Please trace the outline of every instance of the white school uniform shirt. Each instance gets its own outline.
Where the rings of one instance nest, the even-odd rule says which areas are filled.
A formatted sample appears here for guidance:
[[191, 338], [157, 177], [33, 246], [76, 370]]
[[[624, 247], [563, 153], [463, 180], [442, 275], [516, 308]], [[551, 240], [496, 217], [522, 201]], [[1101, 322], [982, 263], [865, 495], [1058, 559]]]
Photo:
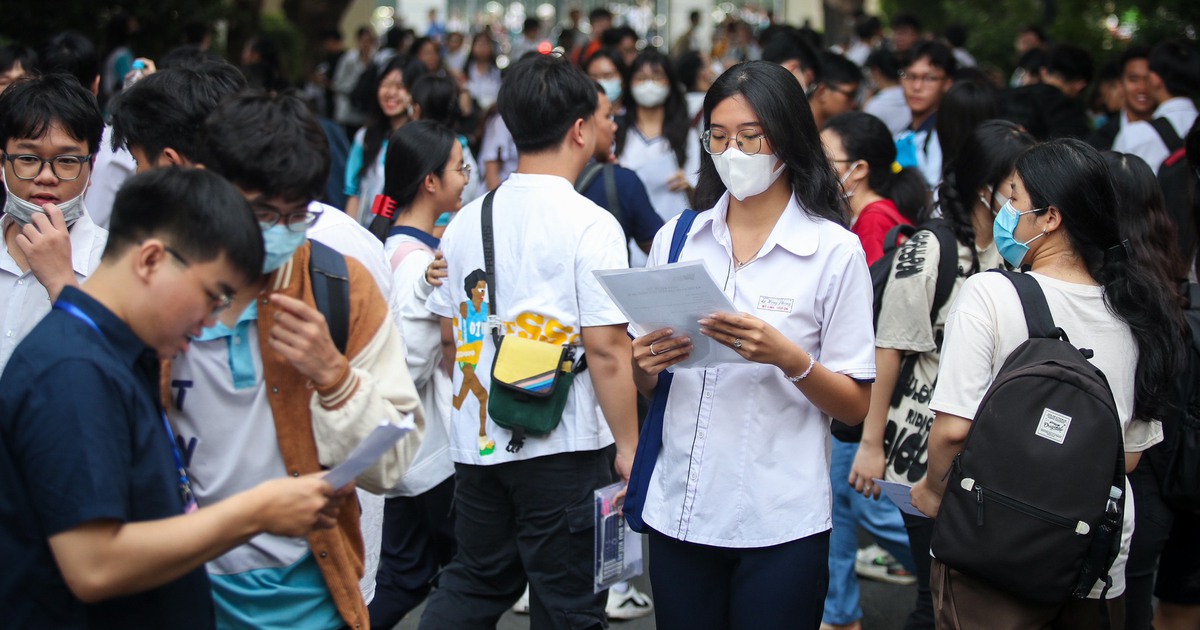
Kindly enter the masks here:
[[116, 194], [126, 180], [136, 173], [137, 163], [125, 147], [114, 149], [111, 144], [112, 134], [112, 125], [105, 125], [101, 140], [100, 147], [95, 156], [90, 183], [85, 194], [85, 205], [94, 223], [107, 230], [112, 211], [112, 207]]
[[[558, 176], [513, 173], [494, 196], [494, 234], [498, 313], [504, 324], [505, 333], [556, 343], [581, 344], [582, 327], [625, 324], [627, 320], [594, 277], [592, 271], [627, 268], [625, 235], [615, 217], [575, 191], [572, 183]], [[527, 436], [524, 447], [516, 454], [505, 451], [512, 434], [488, 418], [485, 425], [486, 439], [495, 443], [489, 453], [480, 443], [480, 401], [469, 389], [463, 390], [464, 364], [472, 366], [482, 388], [488, 389], [495, 350], [486, 322], [490, 310], [487, 296], [476, 310], [464, 286], [467, 276], [485, 267], [481, 236], [482, 198], [465, 206], [447, 228], [440, 243], [448, 265], [448, 276], [426, 301], [429, 311], [454, 321], [457, 355], [453, 371], [452, 390], [465, 396], [451, 412], [450, 454], [455, 463], [490, 465], [561, 453], [597, 450], [615, 442], [597, 402], [591, 369], [578, 373], [573, 381], [559, 426], [546, 437]], [[582, 358], [582, 346], [575, 357]]]
[[[47, 291], [31, 271], [22, 271], [13, 257], [4, 239], [0, 238], [0, 318], [0, 372], [4, 368], [16, 347], [32, 329], [53, 307]], [[71, 248], [72, 266], [76, 281], [80, 284], [95, 271], [99, 264], [107, 240], [108, 232], [93, 222], [85, 208], [83, 215], [69, 228]], [[0, 221], [0, 236], [14, 220], [6, 213]]]
[[[1163, 162], [1170, 156], [1170, 152], [1150, 121], [1127, 122], [1115, 138], [1112, 149], [1114, 151], [1136, 155], [1142, 158], [1156, 174]], [[1187, 97], [1175, 97], [1165, 101], [1158, 106], [1152, 115], [1151, 119], [1165, 118], [1169, 121], [1181, 139], [1186, 137], [1198, 115], [1196, 105]]]
[[[812, 404], [778, 367], [760, 364], [730, 364], [708, 369], [676, 369], [664, 415], [663, 442], [649, 485], [642, 516], [648, 525], [666, 536], [694, 543], [732, 548], [766, 547], [802, 538], [831, 529], [830, 418]], [[793, 197], [754, 260], [735, 272], [727, 220], [728, 192], [710, 210], [699, 215], [690, 230], [679, 261], [701, 260], [736, 308], [767, 321], [829, 370], [866, 382], [875, 378], [872, 291], [865, 255], [857, 236], [835, 223], [809, 215]], [[677, 219], [659, 231], [649, 256], [652, 265], [665, 265]]]
[[[1012, 351], [1029, 337], [1020, 301], [1011, 282], [1000, 274], [981, 273], [968, 278], [961, 287], [946, 322], [937, 386], [929, 405], [929, 409], [972, 420], [990, 384]], [[1102, 287], [1071, 283], [1030, 272], [1042, 288], [1054, 320], [1078, 347], [1093, 349], [1094, 356], [1088, 360], [1104, 373], [1112, 391], [1116, 408], [1124, 430], [1124, 449], [1128, 452], [1141, 452], [1162, 441], [1162, 423], [1134, 419], [1134, 380], [1139, 350], [1128, 326], [1108, 310]], [[1109, 572], [1114, 584], [1106, 596], [1111, 599], [1123, 594], [1125, 586], [1124, 574], [1135, 517], [1130, 485], [1127, 480], [1121, 551]], [[1099, 583], [1088, 597], [1098, 598], [1101, 591]]]
[[[500, 161], [499, 182], [503, 183], [518, 167], [518, 152], [511, 134], [501, 116], [495, 114], [487, 124], [483, 138], [480, 153], [477, 157], [480, 169], [479, 185], [476, 196], [482, 196], [488, 192], [487, 183], [483, 174], [488, 162]], [[464, 192], [464, 198], [471, 196]]]
[[662, 219], [668, 221], [689, 207], [688, 195], [682, 191], [670, 191], [666, 184], [677, 171], [683, 170], [690, 184], [694, 187], [698, 179], [700, 142], [699, 136], [694, 128], [689, 130], [687, 140], [687, 154], [685, 163], [681, 168], [666, 136], [661, 135], [652, 139], [645, 138], [636, 126], [632, 126], [627, 133], [623, 150], [619, 157], [621, 165], [635, 171], [644, 184], [652, 204]]
[[880, 119], [886, 125], [893, 136], [897, 136], [910, 127], [912, 120], [911, 111], [904, 97], [903, 88], [899, 85], [880, 89], [863, 107], [863, 111]]

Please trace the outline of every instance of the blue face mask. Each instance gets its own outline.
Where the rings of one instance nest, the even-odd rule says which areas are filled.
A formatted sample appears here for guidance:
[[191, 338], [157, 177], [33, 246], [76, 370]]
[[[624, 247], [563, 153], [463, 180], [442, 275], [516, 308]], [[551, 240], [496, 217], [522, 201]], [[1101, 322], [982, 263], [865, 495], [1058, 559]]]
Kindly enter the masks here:
[[599, 81], [605, 92], [605, 94], [614, 105], [614, 107], [619, 103], [622, 93], [622, 81], [619, 79], [608, 79]]
[[306, 231], [296, 232], [288, 229], [285, 225], [279, 224], [263, 230], [263, 238], [265, 249], [265, 256], [263, 270], [264, 274], [272, 272], [279, 268], [290, 259], [298, 248], [303, 245], [306, 239]]
[[1045, 231], [1022, 243], [1015, 239], [1015, 230], [1022, 215], [1044, 211], [1048, 208], [1037, 209], [1021, 212], [1014, 208], [1010, 199], [1004, 205], [996, 215], [993, 225], [993, 235], [998, 252], [1012, 267], [1019, 268], [1029, 250], [1028, 244], [1046, 235]]

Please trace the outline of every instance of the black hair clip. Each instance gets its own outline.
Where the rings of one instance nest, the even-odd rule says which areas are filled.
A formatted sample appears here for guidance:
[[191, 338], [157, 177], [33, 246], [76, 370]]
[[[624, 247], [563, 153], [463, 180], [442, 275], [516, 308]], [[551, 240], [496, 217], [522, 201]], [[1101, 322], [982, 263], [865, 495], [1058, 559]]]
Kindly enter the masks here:
[[1129, 258], [1131, 251], [1131, 246], [1129, 240], [1125, 239], [1116, 245], [1106, 249], [1104, 255], [1104, 264], [1111, 264], [1125, 261]]

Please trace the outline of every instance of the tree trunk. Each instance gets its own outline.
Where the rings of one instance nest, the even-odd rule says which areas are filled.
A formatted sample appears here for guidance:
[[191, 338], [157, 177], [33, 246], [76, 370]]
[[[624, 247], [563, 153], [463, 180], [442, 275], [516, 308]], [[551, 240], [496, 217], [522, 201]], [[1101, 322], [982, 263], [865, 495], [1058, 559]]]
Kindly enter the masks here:
[[352, 0], [284, 0], [283, 9], [288, 20], [296, 27], [306, 44], [306, 58], [302, 66], [307, 69], [312, 67], [321, 60], [324, 53], [318, 45], [322, 31], [332, 28], [337, 29], [345, 12]]

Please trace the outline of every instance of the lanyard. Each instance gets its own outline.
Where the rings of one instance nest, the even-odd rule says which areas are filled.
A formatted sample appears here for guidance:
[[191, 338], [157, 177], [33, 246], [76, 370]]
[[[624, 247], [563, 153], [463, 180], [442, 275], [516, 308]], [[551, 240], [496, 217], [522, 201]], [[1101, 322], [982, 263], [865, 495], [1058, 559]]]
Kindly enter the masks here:
[[[191, 487], [190, 480], [186, 472], [173, 430], [164, 412], [161, 412], [160, 417], [170, 442], [174, 459], [179, 477], [179, 486], [181, 497], [185, 507], [185, 513], [190, 513], [199, 508]], [[80, 320], [107, 340], [107, 338], [93, 319], [75, 304], [63, 300], [59, 300], [54, 303], [54, 307]]]

